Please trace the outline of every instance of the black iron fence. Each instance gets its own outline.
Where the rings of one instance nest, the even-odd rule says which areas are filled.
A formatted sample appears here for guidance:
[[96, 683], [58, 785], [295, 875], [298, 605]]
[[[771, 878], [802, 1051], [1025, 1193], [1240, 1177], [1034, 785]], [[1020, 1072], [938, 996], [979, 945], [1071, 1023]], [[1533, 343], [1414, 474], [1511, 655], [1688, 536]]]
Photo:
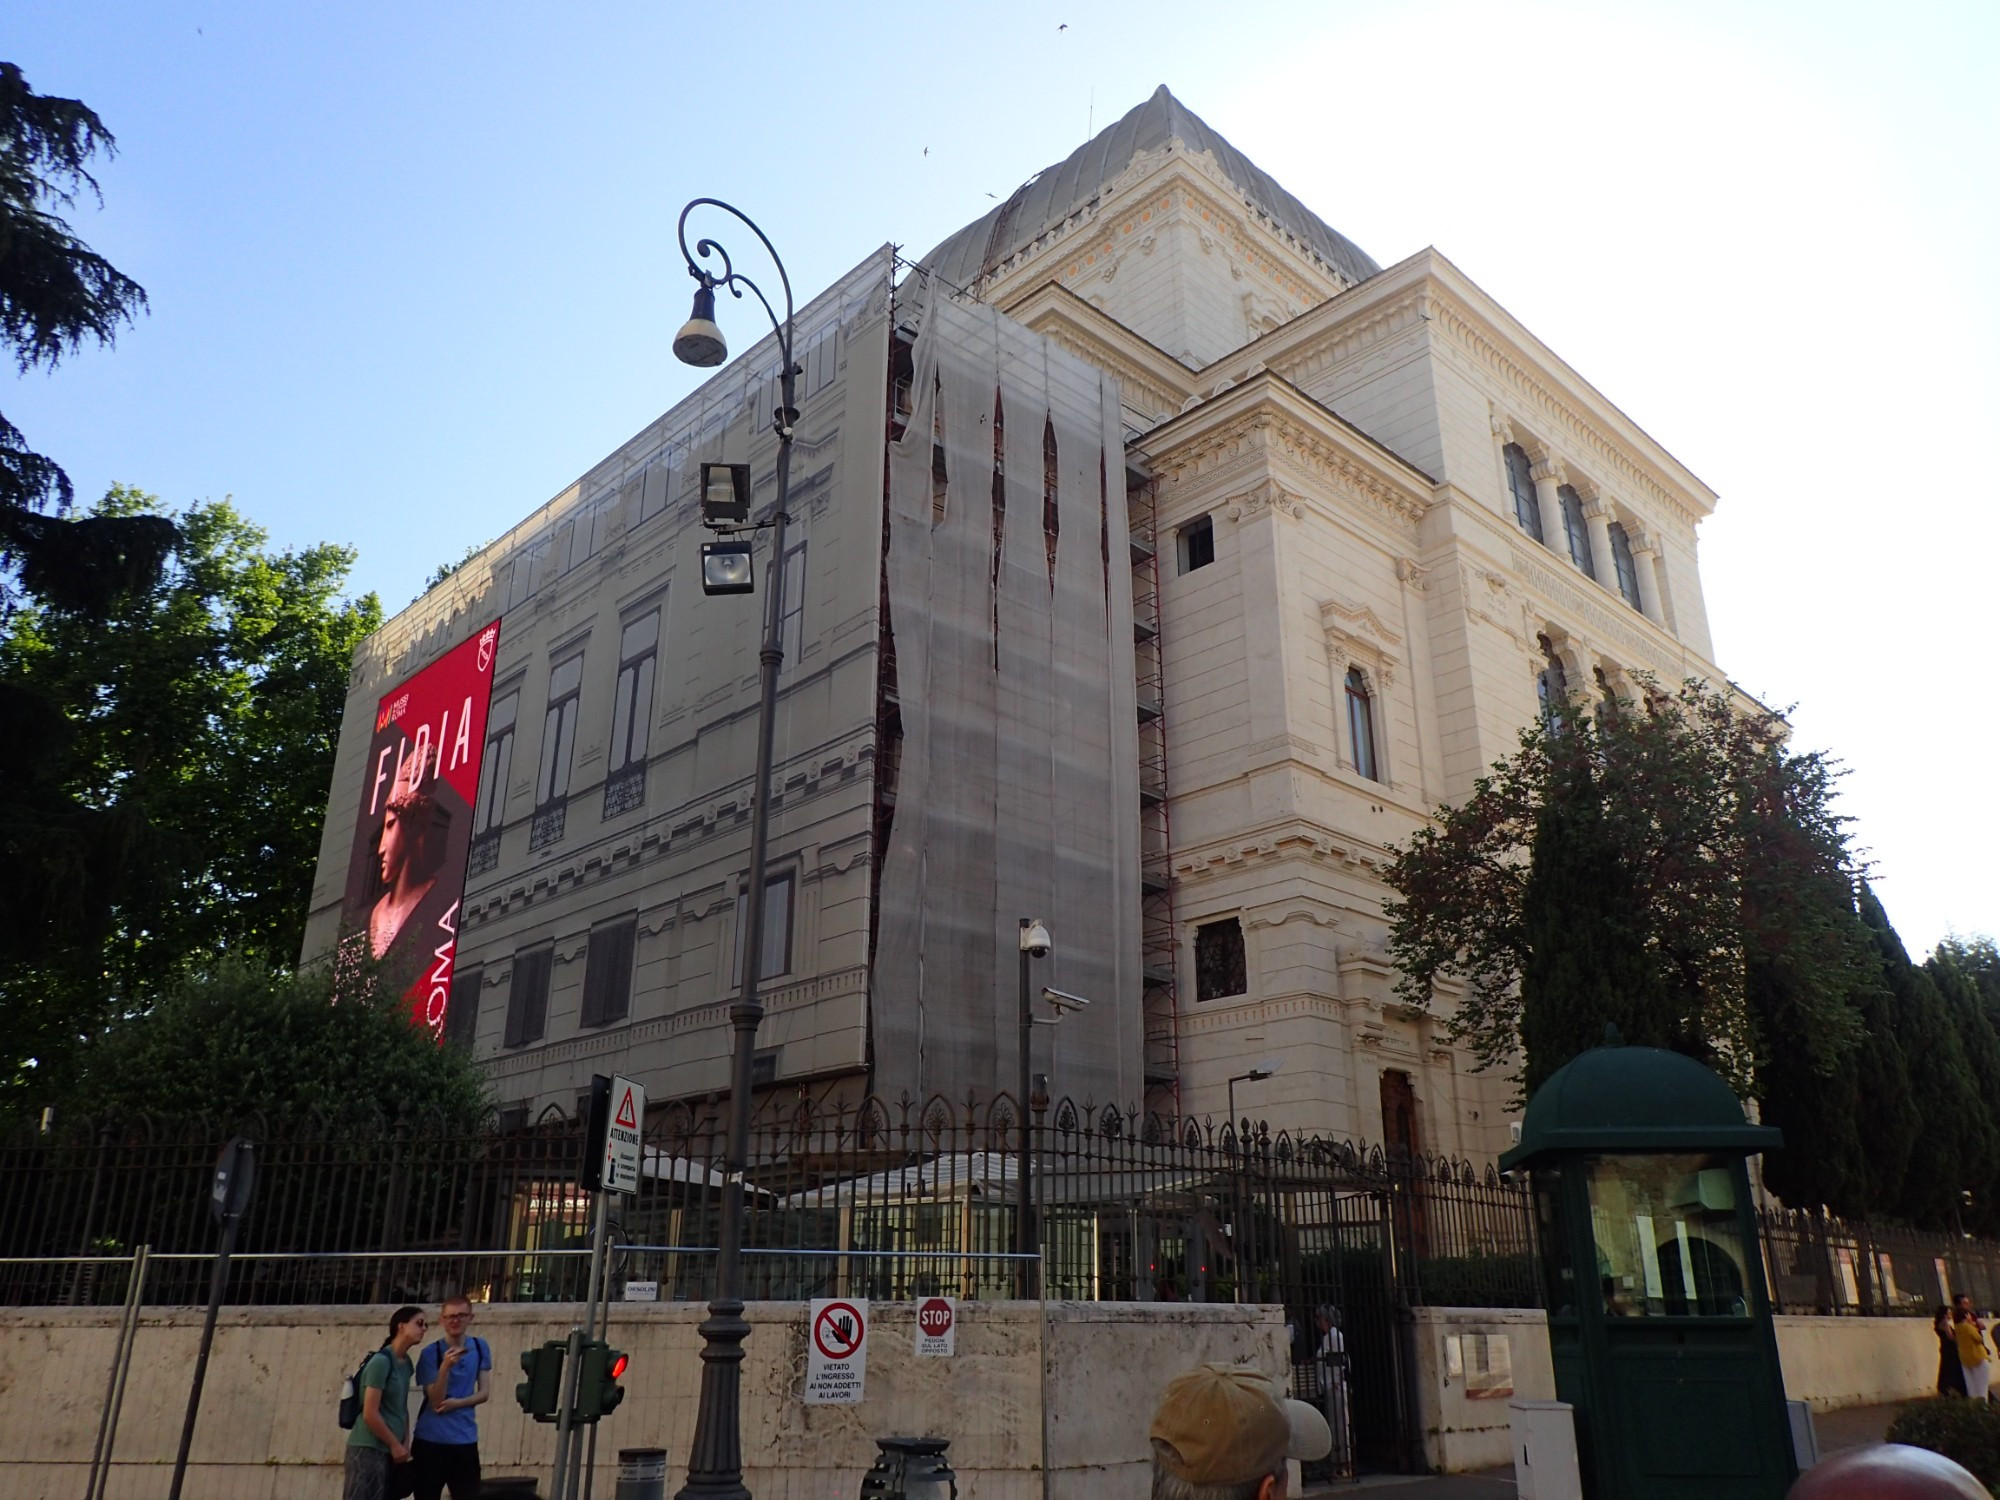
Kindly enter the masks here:
[[1980, 1308], [2000, 1308], [2000, 1242], [1967, 1236], [1840, 1220], [1822, 1213], [1773, 1209], [1759, 1215], [1766, 1270], [1774, 1305], [1785, 1313], [1860, 1316], [1927, 1315], [1962, 1291]]
[[[1049, 1296], [1087, 1300], [1266, 1301], [1292, 1308], [1302, 1341], [1314, 1308], [1365, 1297], [1411, 1304], [1532, 1306], [1534, 1294], [1524, 1194], [1488, 1168], [1315, 1138], [1063, 1103], [1038, 1113], [1033, 1126], [1033, 1207]], [[520, 1128], [457, 1133], [419, 1117], [248, 1133], [258, 1145], [257, 1191], [230, 1274], [229, 1300], [244, 1303], [376, 1303], [462, 1291], [497, 1300], [573, 1300], [582, 1287], [589, 1201], [579, 1186], [583, 1122], [554, 1108]], [[839, 1107], [802, 1100], [764, 1106], [754, 1125], [746, 1220], [746, 1289], [751, 1297], [800, 1298], [837, 1291], [894, 1299], [938, 1291], [991, 1299], [1030, 1292], [1017, 1268], [992, 1257], [1014, 1245], [1019, 1139], [1012, 1104], [932, 1100]], [[122, 1259], [144, 1244], [154, 1252], [144, 1297], [152, 1305], [201, 1302], [216, 1232], [206, 1209], [210, 1170], [226, 1131], [84, 1122], [0, 1143], [0, 1304], [106, 1304], [124, 1299]], [[677, 1103], [649, 1115], [641, 1185], [613, 1213], [622, 1279], [654, 1281], [661, 1299], [705, 1300], [712, 1288], [723, 1176], [724, 1117]]]

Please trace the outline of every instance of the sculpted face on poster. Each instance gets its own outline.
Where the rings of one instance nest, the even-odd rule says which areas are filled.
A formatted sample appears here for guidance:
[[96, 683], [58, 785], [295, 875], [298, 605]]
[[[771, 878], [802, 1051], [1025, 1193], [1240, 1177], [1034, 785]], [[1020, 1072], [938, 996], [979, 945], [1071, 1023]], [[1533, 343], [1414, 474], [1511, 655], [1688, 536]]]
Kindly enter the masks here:
[[857, 1404], [864, 1400], [866, 1367], [868, 1300], [858, 1298], [814, 1299], [810, 1304], [807, 1349], [807, 1375], [803, 1399], [805, 1404]]
[[342, 954], [374, 959], [386, 981], [408, 999], [413, 1018], [442, 1038], [449, 1001], [459, 915], [500, 626], [498, 619], [380, 698], [364, 772], [343, 910]]

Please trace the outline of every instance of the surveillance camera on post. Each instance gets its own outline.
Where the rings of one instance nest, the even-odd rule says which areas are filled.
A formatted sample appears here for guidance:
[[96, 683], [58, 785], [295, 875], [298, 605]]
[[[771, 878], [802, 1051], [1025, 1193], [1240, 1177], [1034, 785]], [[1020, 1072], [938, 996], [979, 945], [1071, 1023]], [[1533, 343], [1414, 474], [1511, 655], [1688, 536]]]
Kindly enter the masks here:
[[1066, 1012], [1081, 1011], [1092, 1003], [1089, 998], [1045, 986], [1041, 992], [1041, 997], [1056, 1013], [1057, 1020]]
[[1034, 958], [1046, 958], [1052, 949], [1052, 942], [1047, 928], [1039, 921], [1023, 919], [1020, 926], [1019, 947], [1022, 952]]

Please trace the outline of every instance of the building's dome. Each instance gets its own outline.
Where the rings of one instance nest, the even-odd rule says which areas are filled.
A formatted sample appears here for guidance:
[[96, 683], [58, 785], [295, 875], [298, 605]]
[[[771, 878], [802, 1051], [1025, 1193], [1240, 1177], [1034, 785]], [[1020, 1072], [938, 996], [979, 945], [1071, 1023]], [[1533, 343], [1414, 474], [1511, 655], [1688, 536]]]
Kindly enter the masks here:
[[1177, 138], [1193, 153], [1210, 152], [1221, 170], [1255, 208], [1350, 283], [1363, 281], [1381, 269], [1369, 256], [1327, 224], [1161, 86], [1148, 99], [1089, 140], [1063, 162], [1039, 172], [996, 209], [949, 237], [920, 261], [950, 284], [965, 288], [1071, 214], [1092, 204], [1139, 154], [1161, 149]]

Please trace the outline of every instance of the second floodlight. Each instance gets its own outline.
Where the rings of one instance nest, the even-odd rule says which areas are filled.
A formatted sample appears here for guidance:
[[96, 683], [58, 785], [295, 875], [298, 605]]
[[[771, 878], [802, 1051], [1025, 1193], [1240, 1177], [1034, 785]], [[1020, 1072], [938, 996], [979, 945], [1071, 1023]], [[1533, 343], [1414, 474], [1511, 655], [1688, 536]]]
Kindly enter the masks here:
[[752, 542], [747, 538], [732, 538], [702, 544], [700, 550], [701, 585], [706, 595], [746, 594], [754, 592], [754, 577], [752, 559]]

